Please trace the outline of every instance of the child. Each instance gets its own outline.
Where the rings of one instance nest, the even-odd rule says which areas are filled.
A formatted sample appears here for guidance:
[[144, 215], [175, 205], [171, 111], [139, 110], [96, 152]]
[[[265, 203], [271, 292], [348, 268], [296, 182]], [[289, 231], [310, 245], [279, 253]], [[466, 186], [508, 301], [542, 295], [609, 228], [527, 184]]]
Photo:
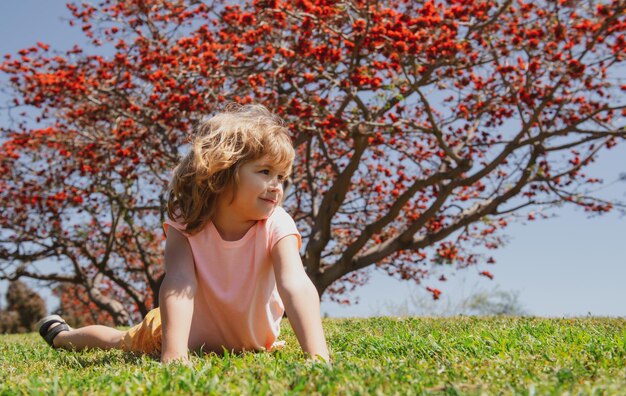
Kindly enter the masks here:
[[149, 312], [141, 323], [126, 331], [95, 325], [72, 330], [58, 315], [46, 316], [38, 325], [40, 333], [53, 348], [78, 349], [93, 347], [105, 349], [113, 348], [149, 354], [160, 354], [161, 362], [188, 361], [188, 350], [213, 352], [255, 350], [270, 350], [280, 345], [276, 342], [285, 308], [302, 350], [310, 356], [328, 361], [329, 355], [321, 323], [318, 293], [304, 270], [299, 253], [301, 238], [293, 220], [280, 205], [283, 197], [283, 185], [290, 173], [295, 154], [287, 130], [279, 119], [259, 104], [238, 107], [232, 107], [199, 125], [192, 141], [191, 150], [176, 168], [170, 185], [167, 206], [169, 218], [164, 224], [166, 235], [165, 260], [165, 276], [159, 292], [160, 307]]

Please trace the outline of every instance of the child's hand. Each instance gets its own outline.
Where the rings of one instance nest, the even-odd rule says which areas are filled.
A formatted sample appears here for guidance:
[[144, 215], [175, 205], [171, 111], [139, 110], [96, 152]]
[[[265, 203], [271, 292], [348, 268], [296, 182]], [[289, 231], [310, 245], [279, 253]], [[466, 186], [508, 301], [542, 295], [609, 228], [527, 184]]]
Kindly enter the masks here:
[[181, 355], [171, 355], [163, 354], [161, 357], [161, 363], [169, 365], [170, 364], [180, 364], [185, 365], [189, 367], [191, 366], [191, 363], [187, 354]]
[[306, 362], [312, 364], [316, 364], [325, 365], [329, 368], [333, 367], [332, 366], [330, 359], [327, 359], [319, 355], [314, 355], [316, 356], [307, 358]]

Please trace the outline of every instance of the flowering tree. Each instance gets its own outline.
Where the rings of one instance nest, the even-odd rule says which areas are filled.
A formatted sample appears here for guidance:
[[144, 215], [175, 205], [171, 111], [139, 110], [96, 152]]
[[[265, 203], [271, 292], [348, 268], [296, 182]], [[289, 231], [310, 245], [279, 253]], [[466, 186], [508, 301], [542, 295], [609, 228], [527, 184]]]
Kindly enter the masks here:
[[[108, 312], [117, 323], [125, 323], [134, 315], [145, 314], [156, 302], [161, 275], [165, 192], [172, 168], [180, 158], [194, 123], [231, 101], [262, 103], [286, 119], [292, 132], [297, 154], [292, 183], [285, 204], [304, 236], [303, 263], [319, 292], [341, 301], [345, 292], [367, 280], [368, 268], [374, 265], [396, 277], [419, 282], [436, 273], [437, 265], [447, 264], [462, 268], [492, 262], [476, 252], [501, 245], [502, 230], [517, 214], [534, 219], [533, 208], [570, 203], [595, 213], [607, 212], [614, 204], [588, 194], [589, 186], [600, 181], [582, 173], [602, 149], [613, 147], [625, 138], [623, 84], [617, 78], [626, 50], [624, 1], [492, 1], [306, 1], [258, 0], [237, 5], [193, 0], [110, 0], [98, 5], [68, 5], [73, 17], [90, 41], [89, 51], [77, 46], [66, 54], [56, 53], [43, 43], [7, 56], [0, 66], [12, 89], [14, 123], [4, 127], [0, 155], [1, 217], [0, 278], [27, 277], [66, 285], [64, 290]], [[436, 299], [440, 290], [427, 286]]]

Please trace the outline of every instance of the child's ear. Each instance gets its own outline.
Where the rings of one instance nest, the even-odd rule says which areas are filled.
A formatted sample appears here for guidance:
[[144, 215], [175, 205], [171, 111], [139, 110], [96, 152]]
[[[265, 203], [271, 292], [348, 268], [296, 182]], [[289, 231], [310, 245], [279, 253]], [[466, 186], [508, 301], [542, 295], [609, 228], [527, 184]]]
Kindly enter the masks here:
[[229, 175], [229, 179], [227, 182], [223, 192], [225, 194], [227, 194], [226, 197], [229, 197], [229, 203], [231, 204], [234, 202], [236, 195], [239, 183], [239, 174], [240, 166], [236, 166], [230, 169], [231, 174]]
[[237, 184], [234, 179], [230, 181], [230, 182], [225, 185], [223, 189], [219, 194], [222, 195], [229, 205], [233, 203], [235, 199], [237, 190]]

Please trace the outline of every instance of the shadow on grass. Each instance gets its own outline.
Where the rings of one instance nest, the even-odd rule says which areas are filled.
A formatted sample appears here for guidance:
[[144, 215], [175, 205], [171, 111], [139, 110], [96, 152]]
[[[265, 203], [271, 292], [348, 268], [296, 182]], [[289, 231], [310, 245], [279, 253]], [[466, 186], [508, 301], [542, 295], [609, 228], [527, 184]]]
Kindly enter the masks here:
[[159, 362], [158, 357], [114, 350], [109, 351], [94, 349], [80, 351], [70, 351], [58, 350], [57, 354], [60, 364], [72, 367], [81, 367], [79, 368], [106, 366], [119, 365], [142, 365]]

